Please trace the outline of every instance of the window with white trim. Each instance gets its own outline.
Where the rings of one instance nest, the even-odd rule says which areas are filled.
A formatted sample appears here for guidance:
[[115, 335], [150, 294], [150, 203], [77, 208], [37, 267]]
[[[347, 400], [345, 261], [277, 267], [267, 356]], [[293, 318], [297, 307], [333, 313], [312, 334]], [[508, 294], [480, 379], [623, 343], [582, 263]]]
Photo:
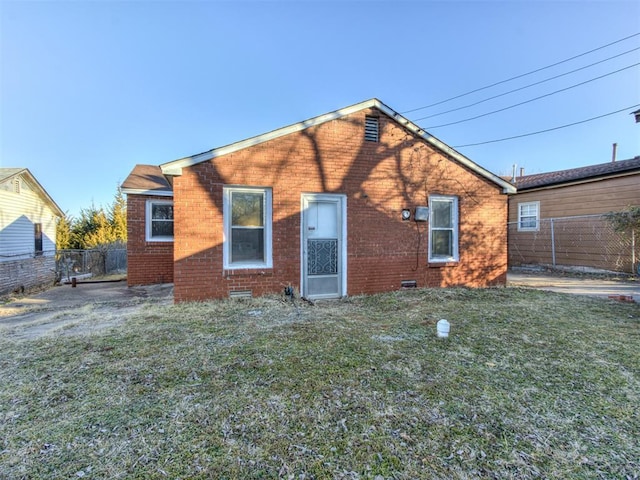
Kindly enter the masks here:
[[146, 240], [150, 242], [169, 242], [174, 240], [174, 224], [173, 201], [165, 200], [147, 200], [146, 205]]
[[534, 202], [518, 203], [518, 231], [539, 231], [539, 200]]
[[429, 227], [428, 258], [429, 262], [450, 262], [459, 260], [458, 245], [458, 198], [454, 196], [434, 195], [429, 197]]
[[271, 189], [267, 188], [239, 187], [224, 187], [223, 207], [225, 240], [224, 241], [224, 268], [230, 269], [239, 268], [271, 268], [272, 264], [271, 242], [272, 230], [272, 196]]

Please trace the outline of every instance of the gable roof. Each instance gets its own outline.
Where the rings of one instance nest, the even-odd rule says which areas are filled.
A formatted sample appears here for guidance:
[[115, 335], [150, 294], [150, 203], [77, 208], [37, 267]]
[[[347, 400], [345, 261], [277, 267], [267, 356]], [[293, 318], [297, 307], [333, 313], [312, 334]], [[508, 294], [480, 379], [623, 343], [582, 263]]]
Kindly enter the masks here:
[[44, 200], [51, 208], [58, 217], [63, 217], [64, 213], [61, 209], [28, 169], [26, 168], [0, 168], [0, 184], [11, 180], [16, 177], [21, 176], [28, 178], [31, 183], [36, 186]]
[[315, 117], [225, 146], [212, 149], [202, 153], [165, 163], [160, 165], [161, 172], [165, 175], [181, 175], [181, 169], [206, 161], [277, 138], [347, 116], [362, 110], [373, 108], [377, 109], [451, 158], [485, 178], [501, 187], [504, 193], [515, 193], [516, 189], [512, 184], [487, 170], [433, 136], [377, 99], [374, 98], [363, 102]]
[[588, 181], [593, 181], [616, 176], [632, 174], [636, 172], [640, 173], [640, 155], [632, 159], [612, 162], [564, 170], [523, 176], [515, 179], [518, 192], [532, 189], [559, 186], [570, 183], [578, 183]]
[[149, 165], [137, 164], [121, 186], [123, 193], [130, 194], [138, 194], [164, 196], [173, 196], [172, 187], [163, 174], [159, 166]]

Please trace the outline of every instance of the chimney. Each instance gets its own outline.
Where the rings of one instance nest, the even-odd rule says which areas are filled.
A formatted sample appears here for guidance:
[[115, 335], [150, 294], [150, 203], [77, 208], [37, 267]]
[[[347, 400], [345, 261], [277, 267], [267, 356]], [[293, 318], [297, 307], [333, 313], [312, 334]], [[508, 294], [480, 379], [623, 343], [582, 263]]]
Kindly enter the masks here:
[[617, 143], [613, 143], [612, 148], [612, 163], [616, 161], [617, 145]]
[[523, 177], [524, 175], [524, 171], [525, 171], [524, 167], [520, 167], [520, 177]]
[[517, 165], [515, 164], [513, 164], [512, 169], [512, 177], [511, 182], [514, 183], [516, 182], [516, 177]]

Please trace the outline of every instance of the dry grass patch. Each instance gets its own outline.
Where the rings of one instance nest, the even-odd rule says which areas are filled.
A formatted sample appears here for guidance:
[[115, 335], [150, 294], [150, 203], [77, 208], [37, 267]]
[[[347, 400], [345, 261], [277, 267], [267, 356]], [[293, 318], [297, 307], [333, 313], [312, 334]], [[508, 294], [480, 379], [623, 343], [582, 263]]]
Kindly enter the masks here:
[[[587, 298], [515, 289], [406, 291], [309, 305], [284, 303], [280, 298], [155, 306], [109, 331], [28, 342], [0, 341], [0, 478], [418, 478], [637, 478], [639, 472], [640, 306]], [[445, 317], [453, 324], [450, 339], [436, 339], [435, 323]]]

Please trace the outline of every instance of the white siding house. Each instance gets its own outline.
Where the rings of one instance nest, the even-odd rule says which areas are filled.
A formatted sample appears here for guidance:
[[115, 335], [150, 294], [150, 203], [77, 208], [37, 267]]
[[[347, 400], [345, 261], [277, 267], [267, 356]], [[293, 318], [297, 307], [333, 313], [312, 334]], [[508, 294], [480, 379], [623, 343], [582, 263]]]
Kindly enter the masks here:
[[63, 214], [61, 210], [27, 168], [0, 168], [0, 295], [16, 291], [22, 291], [34, 288], [53, 281], [55, 268], [56, 222]]

